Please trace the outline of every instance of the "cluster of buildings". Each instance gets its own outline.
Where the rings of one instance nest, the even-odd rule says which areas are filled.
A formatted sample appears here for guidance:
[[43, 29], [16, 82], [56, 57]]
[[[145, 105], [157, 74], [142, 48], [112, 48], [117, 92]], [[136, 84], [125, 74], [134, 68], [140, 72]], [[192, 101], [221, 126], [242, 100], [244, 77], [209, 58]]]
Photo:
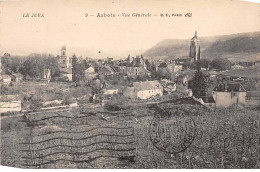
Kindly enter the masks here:
[[[129, 56], [125, 59], [115, 60], [113, 58], [99, 59], [95, 59], [87, 58], [78, 60], [81, 62], [84, 60], [86, 67], [84, 71], [85, 80], [90, 81], [95, 83], [95, 88], [102, 89], [104, 99], [109, 100], [114, 95], [119, 93], [119, 88], [115, 87], [111, 88], [108, 83], [119, 78], [127, 79], [132, 77], [133, 81], [126, 86], [122, 92], [123, 96], [130, 99], [139, 99], [144, 100], [159, 96], [166, 94], [173, 94], [178, 89], [177, 85], [182, 85], [188, 96], [192, 96], [192, 93], [188, 86], [188, 80], [189, 76], [183, 74], [185, 62], [196, 63], [201, 59], [200, 42], [196, 31], [194, 36], [191, 40], [190, 45], [189, 57], [185, 59], [150, 60], [146, 59], [142, 55], [134, 57]], [[212, 92], [211, 96], [206, 96], [197, 98], [193, 97], [195, 101], [198, 101], [205, 106], [218, 108], [221, 107], [229, 107], [235, 105], [243, 107], [259, 105], [260, 99], [260, 95], [259, 91], [248, 91], [244, 89], [240, 81], [244, 81], [248, 78], [241, 78], [229, 76], [225, 76], [230, 82], [216, 85]], [[67, 50], [64, 45], [61, 49], [61, 54], [57, 56], [57, 58], [60, 68], [61, 77], [65, 77], [67, 81], [72, 81], [72, 57], [67, 56]], [[178, 77], [179, 81], [163, 78], [157, 78], [155, 79], [151, 77], [154, 73], [158, 73], [162, 74], [167, 73]], [[8, 84], [13, 80], [11, 76], [7, 75], [1, 75], [1, 82]], [[44, 69], [43, 79], [50, 80], [51, 76], [51, 69]], [[211, 78], [218, 77], [218, 72], [209, 74]], [[97, 93], [93, 92], [93, 101], [98, 100]], [[235, 64], [234, 68], [238, 69], [243, 68], [240, 66]], [[141, 80], [136, 78], [145, 78]], [[18, 75], [15, 79], [19, 79]]]
[[208, 107], [217, 108], [223, 108], [232, 107], [232, 106], [240, 108], [251, 107], [255, 107], [260, 105], [260, 91], [249, 91], [245, 90], [245, 89], [241, 83], [233, 82], [225, 84], [219, 84], [214, 88], [212, 92], [212, 96], [205, 96], [198, 98], [193, 97], [194, 99], [195, 100]]
[[[118, 75], [126, 76], [136, 78], [134, 77], [139, 77], [150, 76], [153, 71], [164, 73], [169, 72], [173, 74], [176, 74], [183, 70], [183, 65], [184, 61], [183, 59], [171, 60], [154, 60], [150, 61], [146, 59], [141, 55], [140, 56], [132, 57], [130, 55], [125, 59], [117, 60], [113, 60], [113, 58], [99, 59], [89, 59], [91, 58], [82, 59], [87, 62], [88, 66], [85, 71], [85, 75], [87, 79], [93, 79], [98, 75], [102, 75], [108, 78], [112, 79]], [[64, 45], [61, 50], [61, 55], [57, 56], [60, 68], [61, 74], [62, 76], [67, 77], [70, 82], [72, 79], [72, 57], [67, 56], [67, 50]], [[155, 69], [150, 69], [152, 65]]]
[[[126, 59], [116, 60], [112, 58], [100, 59], [94, 59], [88, 58], [84, 59], [87, 66], [84, 72], [86, 81], [90, 81], [95, 82], [97, 86], [96, 88], [102, 88], [104, 97], [108, 99], [114, 94], [118, 94], [118, 88], [110, 88], [107, 82], [101, 82], [101, 80], [110, 81], [119, 77], [119, 76], [124, 78], [128, 77], [132, 78], [143, 77], [150, 77], [153, 71], [151, 69], [151, 65], [154, 65], [155, 72], [162, 72], [165, 70], [175, 74], [183, 70], [183, 68], [180, 61], [171, 60], [159, 61], [154, 61], [150, 62], [141, 55], [140, 56], [132, 57], [129, 55]], [[140, 81], [132, 82], [130, 86], [126, 87], [124, 92], [124, 96], [128, 98], [135, 99], [148, 99], [157, 96], [161, 96], [166, 93], [173, 93], [176, 89], [176, 84], [172, 81], [163, 78], [160, 82], [157, 80], [153, 80]], [[61, 54], [57, 57], [60, 68], [60, 75], [68, 81], [72, 81], [72, 57], [67, 56], [67, 49], [64, 45], [61, 49]], [[44, 69], [43, 79], [47, 79], [50, 80], [51, 76], [51, 73], [50, 69]], [[97, 97], [94, 93], [93, 98], [94, 99]], [[82, 63], [82, 58], [78, 60]]]

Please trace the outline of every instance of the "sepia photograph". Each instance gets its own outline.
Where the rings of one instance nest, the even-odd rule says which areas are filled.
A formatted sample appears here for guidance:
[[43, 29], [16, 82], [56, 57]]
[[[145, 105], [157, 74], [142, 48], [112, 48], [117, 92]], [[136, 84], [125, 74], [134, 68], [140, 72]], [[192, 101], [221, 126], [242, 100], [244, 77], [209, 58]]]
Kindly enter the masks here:
[[16, 169], [260, 169], [260, 1], [228, 0], [58, 0], [0, 0], [0, 84], [1, 88], [0, 97], [0, 166]]

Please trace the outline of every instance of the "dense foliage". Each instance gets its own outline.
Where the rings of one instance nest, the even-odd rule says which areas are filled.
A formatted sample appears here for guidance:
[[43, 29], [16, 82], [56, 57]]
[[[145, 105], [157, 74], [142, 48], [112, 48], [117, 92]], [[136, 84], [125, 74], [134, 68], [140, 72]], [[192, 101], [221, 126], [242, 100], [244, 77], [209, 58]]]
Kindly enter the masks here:
[[209, 79], [208, 75], [204, 74], [202, 71], [198, 70], [195, 74], [194, 77], [191, 82], [191, 86], [193, 94], [196, 98], [200, 98], [202, 96], [206, 96], [208, 88], [209, 80]]
[[44, 69], [50, 69], [51, 71], [51, 77], [58, 76], [60, 72], [58, 64], [58, 61], [53, 57], [46, 57], [42, 58], [40, 55], [36, 55], [28, 58], [22, 65], [19, 70], [24, 76], [29, 76], [33, 78], [40, 78], [44, 75], [43, 74]]
[[72, 79], [74, 82], [78, 82], [84, 79], [85, 75], [84, 70], [85, 72], [85, 64], [83, 63], [79, 63], [77, 57], [74, 55], [72, 59]]
[[229, 60], [222, 58], [217, 58], [213, 60], [212, 61], [210, 64], [210, 68], [212, 69], [221, 70], [219, 71], [230, 70], [231, 68], [231, 62]]

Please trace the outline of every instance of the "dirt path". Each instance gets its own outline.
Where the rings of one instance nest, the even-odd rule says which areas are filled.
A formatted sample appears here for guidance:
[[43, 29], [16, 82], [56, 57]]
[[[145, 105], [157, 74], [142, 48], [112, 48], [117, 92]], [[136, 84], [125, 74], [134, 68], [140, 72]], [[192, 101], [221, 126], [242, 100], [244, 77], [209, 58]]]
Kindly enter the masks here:
[[[53, 109], [41, 111], [31, 112], [26, 113], [28, 114], [37, 114], [45, 112], [58, 112], [69, 111], [69, 108], [64, 108], [62, 109]], [[0, 118], [2, 120], [3, 119], [15, 117], [23, 116], [26, 112], [22, 112], [14, 115], [2, 116]]]

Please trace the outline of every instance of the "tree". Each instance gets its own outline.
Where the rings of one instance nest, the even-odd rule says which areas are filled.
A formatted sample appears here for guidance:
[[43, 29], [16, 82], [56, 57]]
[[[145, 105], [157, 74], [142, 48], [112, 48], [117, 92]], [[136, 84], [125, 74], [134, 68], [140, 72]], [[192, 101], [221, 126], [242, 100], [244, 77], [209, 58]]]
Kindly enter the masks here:
[[213, 60], [210, 64], [211, 69], [222, 70], [220, 71], [227, 70], [231, 69], [231, 62], [229, 60], [222, 58], [217, 58]]
[[84, 74], [85, 68], [85, 64], [83, 63], [78, 63], [77, 57], [74, 55], [73, 54], [72, 63], [72, 79], [75, 83], [76, 82], [83, 80], [85, 77], [85, 72]]
[[44, 68], [50, 69], [51, 71], [51, 77], [59, 76], [60, 75], [60, 71], [58, 62], [56, 58], [52, 57], [47, 57], [49, 58], [45, 58], [44, 61]]
[[201, 98], [199, 97], [206, 96], [207, 94], [207, 93], [209, 82], [209, 76], [204, 74], [204, 73], [201, 72], [203, 71], [197, 70], [191, 82], [191, 86], [193, 94], [196, 98]]
[[76, 67], [77, 69], [77, 58], [74, 54], [73, 56], [72, 61], [72, 80], [75, 82], [78, 80], [77, 71]]
[[183, 69], [187, 69], [192, 67], [192, 62], [189, 60], [185, 60], [187, 61], [184, 61], [183, 65]]
[[211, 62], [209, 59], [200, 59], [198, 63], [200, 63], [200, 65], [203, 69], [204, 68], [208, 69]]
[[161, 79], [165, 79], [174, 80], [174, 76], [172, 72], [167, 68], [159, 68], [157, 72], [156, 70], [155, 77], [155, 79], [160, 80]]
[[[42, 78], [44, 69], [51, 69], [51, 75], [52, 77], [57, 76], [61, 73], [60, 72], [58, 65], [57, 59], [56, 59], [53, 57], [48, 57], [42, 56], [39, 54], [31, 54], [27, 60], [23, 63], [19, 69], [19, 72], [25, 76], [27, 75], [33, 78]], [[36, 56], [33, 56], [34, 55]]]
[[243, 86], [246, 91], [253, 91], [260, 90], [257, 86], [257, 82], [254, 80], [252, 79], [242, 84]]
[[30, 58], [25, 61], [20, 69], [20, 72], [25, 76], [27, 75], [33, 78], [37, 78], [42, 76], [43, 72], [43, 65], [44, 67], [43, 60], [39, 57], [32, 57]]

